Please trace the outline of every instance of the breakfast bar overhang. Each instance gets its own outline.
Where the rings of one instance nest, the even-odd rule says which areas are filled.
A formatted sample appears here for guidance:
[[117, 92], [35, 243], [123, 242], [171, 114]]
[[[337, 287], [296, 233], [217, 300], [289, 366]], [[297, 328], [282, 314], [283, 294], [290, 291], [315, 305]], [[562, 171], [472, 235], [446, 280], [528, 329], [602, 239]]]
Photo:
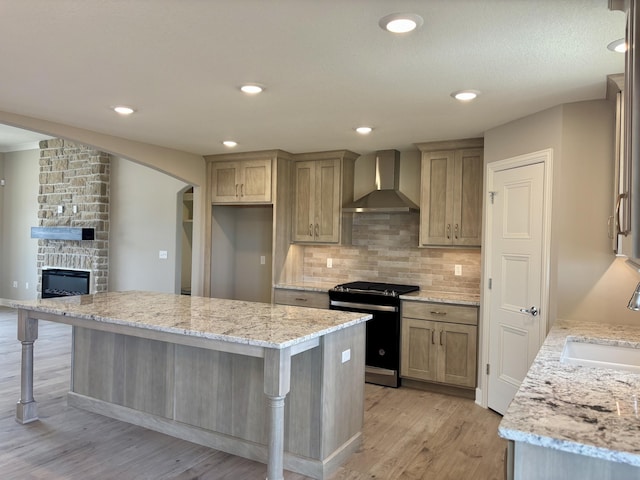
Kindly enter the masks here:
[[37, 406], [34, 396], [34, 343], [38, 337], [38, 319], [73, 325], [72, 373], [68, 404], [230, 453], [266, 463], [268, 480], [282, 480], [284, 468], [318, 479], [326, 478], [361, 444], [364, 396], [365, 322], [372, 317], [367, 314], [148, 292], [131, 291], [13, 302], [12, 306], [18, 309], [18, 339], [22, 344], [21, 393], [16, 412], [17, 422], [26, 423], [38, 420]]

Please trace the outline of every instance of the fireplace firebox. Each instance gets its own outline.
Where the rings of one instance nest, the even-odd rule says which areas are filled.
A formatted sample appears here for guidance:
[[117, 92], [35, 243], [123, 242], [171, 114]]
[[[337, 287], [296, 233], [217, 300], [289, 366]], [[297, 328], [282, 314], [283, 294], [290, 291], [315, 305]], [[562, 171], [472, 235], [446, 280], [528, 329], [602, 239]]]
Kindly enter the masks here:
[[67, 296], [88, 294], [90, 289], [90, 271], [58, 269], [42, 269], [42, 298], [49, 298]]

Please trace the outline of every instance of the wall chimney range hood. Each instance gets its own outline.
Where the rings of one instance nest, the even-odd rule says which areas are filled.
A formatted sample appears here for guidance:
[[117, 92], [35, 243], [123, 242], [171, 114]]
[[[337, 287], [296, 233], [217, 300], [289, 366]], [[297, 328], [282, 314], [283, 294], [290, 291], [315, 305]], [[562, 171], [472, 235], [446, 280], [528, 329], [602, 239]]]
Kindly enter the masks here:
[[419, 207], [407, 197], [399, 191], [399, 180], [400, 152], [396, 150], [384, 150], [376, 153], [375, 168], [376, 168], [375, 175], [376, 189], [347, 206], [342, 209], [343, 212], [364, 213], [398, 213], [419, 212]]

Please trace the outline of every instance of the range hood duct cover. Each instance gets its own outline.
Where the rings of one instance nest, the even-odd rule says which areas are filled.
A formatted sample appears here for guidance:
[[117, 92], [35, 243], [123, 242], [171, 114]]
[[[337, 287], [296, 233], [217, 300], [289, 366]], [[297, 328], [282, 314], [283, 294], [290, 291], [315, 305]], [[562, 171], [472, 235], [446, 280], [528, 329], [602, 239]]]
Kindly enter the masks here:
[[343, 212], [364, 213], [372, 212], [387, 213], [398, 213], [419, 212], [419, 207], [401, 192], [399, 190], [399, 182], [400, 152], [396, 150], [386, 150], [377, 152], [375, 161], [376, 189], [342, 209]]

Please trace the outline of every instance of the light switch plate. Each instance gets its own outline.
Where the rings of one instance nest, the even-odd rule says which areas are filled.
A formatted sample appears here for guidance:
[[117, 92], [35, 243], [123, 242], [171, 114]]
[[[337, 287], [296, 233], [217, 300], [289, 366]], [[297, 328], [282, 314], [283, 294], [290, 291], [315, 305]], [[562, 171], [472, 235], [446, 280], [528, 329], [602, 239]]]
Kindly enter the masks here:
[[456, 276], [461, 276], [462, 274], [462, 265], [457, 264], [455, 265], [454, 274]]
[[163, 250], [160, 250], [159, 253], [159, 259], [167, 259], [168, 257], [168, 252]]

